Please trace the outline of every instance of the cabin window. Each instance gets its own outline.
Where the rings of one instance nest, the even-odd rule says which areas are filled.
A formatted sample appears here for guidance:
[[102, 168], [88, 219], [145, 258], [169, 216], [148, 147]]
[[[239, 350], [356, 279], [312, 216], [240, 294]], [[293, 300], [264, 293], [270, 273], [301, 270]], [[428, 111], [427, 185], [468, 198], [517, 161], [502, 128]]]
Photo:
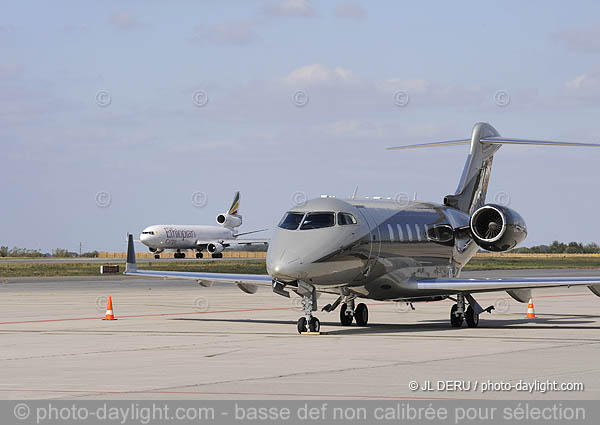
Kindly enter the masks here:
[[278, 227], [288, 230], [297, 230], [304, 216], [304, 213], [292, 212], [287, 212], [279, 223]]
[[331, 227], [335, 225], [335, 214], [332, 212], [316, 212], [312, 213], [307, 213], [305, 218], [301, 225], [300, 230], [307, 230]]

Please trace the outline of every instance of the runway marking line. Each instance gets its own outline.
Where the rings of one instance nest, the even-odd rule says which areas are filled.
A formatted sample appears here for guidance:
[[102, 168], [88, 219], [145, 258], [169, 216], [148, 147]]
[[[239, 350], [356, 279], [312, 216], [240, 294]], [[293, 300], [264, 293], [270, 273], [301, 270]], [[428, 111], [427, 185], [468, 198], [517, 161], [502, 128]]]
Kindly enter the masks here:
[[287, 393], [270, 393], [248, 392], [218, 392], [200, 391], [196, 392], [192, 391], [155, 391], [151, 390], [131, 391], [73, 390], [47, 389], [0, 389], [0, 392], [27, 392], [34, 393], [38, 392], [45, 393], [61, 393], [100, 394], [143, 394], [172, 395], [176, 394], [183, 395], [225, 395], [248, 396], [263, 396], [272, 397], [283, 396], [307, 398], [305, 397], [330, 398], [374, 399], [389, 399], [412, 400], [488, 400], [483, 398], [464, 398], [442, 397], [395, 396], [358, 395], [346, 394], [309, 394]]
[[[197, 312], [169, 313], [156, 313], [132, 315], [122, 315], [118, 317], [125, 318], [157, 317], [166, 316], [179, 316], [184, 315], [207, 314], [230, 313], [252, 312], [261, 311], [272, 311], [295, 310], [297, 309], [294, 307], [281, 307], [277, 308], [264, 308], [248, 309], [226, 310], [207, 311]], [[102, 317], [82, 317], [78, 318], [43, 319], [37, 320], [18, 321], [0, 322], [1, 325], [37, 323], [88, 320], [98, 320]], [[594, 294], [566, 294], [562, 295], [553, 295], [539, 296], [535, 298], [574, 297], [577, 296], [589, 296]], [[395, 304], [395, 302], [383, 301], [385, 302], [369, 303], [368, 306], [375, 306], [389, 304]], [[437, 302], [445, 301], [444, 299]]]
[[[206, 314], [229, 313], [254, 312], [257, 311], [268, 311], [289, 310], [294, 308], [292, 307], [281, 307], [279, 308], [263, 308], [249, 309], [227, 310], [204, 311], [198, 312], [168, 313], [155, 313], [149, 314], [127, 315], [120, 315], [117, 317], [124, 318], [154, 317], [167, 316], [178, 316], [185, 315]], [[95, 316], [97, 317], [62, 318], [58, 319], [46, 319], [22, 321], [0, 322], [0, 325], [14, 324], [39, 323], [69, 321], [88, 320], [99, 320], [103, 317]]]

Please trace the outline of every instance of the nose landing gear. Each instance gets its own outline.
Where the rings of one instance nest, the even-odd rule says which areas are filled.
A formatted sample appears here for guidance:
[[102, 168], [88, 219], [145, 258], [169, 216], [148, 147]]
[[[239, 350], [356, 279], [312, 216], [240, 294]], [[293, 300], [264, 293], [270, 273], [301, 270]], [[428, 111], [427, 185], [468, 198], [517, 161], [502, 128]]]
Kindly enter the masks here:
[[304, 316], [298, 319], [297, 324], [298, 333], [304, 333], [308, 331], [313, 332], [320, 332], [320, 321], [312, 315], [312, 312], [317, 310], [316, 291], [314, 287], [303, 282], [299, 282], [298, 285], [297, 293], [302, 296], [302, 304]]

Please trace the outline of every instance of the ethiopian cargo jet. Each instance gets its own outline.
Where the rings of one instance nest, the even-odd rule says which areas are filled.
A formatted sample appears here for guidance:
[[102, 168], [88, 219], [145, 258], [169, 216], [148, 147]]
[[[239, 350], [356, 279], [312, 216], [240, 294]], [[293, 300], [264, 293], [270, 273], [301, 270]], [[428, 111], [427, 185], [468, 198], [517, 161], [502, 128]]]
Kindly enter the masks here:
[[167, 249], [176, 250], [174, 258], [185, 258], [185, 253], [180, 251], [191, 249], [197, 251], [196, 258], [203, 258], [202, 250], [206, 250], [215, 258], [222, 258], [222, 251], [232, 245], [268, 244], [268, 239], [239, 239], [239, 236], [260, 232], [266, 229], [242, 233], [237, 233], [235, 229], [242, 225], [242, 217], [239, 213], [240, 195], [237, 191], [230, 208], [226, 213], [219, 214], [216, 219], [219, 226], [195, 225], [153, 225], [144, 229], [140, 236], [140, 241], [147, 246], [155, 254], [155, 258], [160, 258], [160, 253]]
[[319, 331], [321, 322], [312, 314], [317, 310], [317, 292], [338, 294], [336, 301], [321, 308], [328, 313], [339, 307], [341, 325], [350, 326], [353, 321], [360, 327], [368, 324], [368, 310], [365, 303], [355, 303], [358, 298], [412, 303], [450, 299], [454, 301], [449, 314], [451, 326], [460, 327], [465, 321], [469, 327], [477, 327], [481, 312], [491, 312], [493, 306], [484, 308], [474, 299], [480, 292], [505, 291], [518, 302], [527, 302], [533, 288], [586, 285], [595, 295], [600, 296], [600, 277], [547, 277], [491, 279], [460, 279], [460, 271], [480, 248], [496, 252], [508, 251], [524, 240], [527, 234], [526, 223], [517, 212], [505, 206], [485, 202], [493, 156], [503, 144], [555, 146], [600, 146], [592, 144], [528, 140], [503, 137], [488, 123], [479, 123], [474, 126], [471, 138], [390, 148], [398, 149], [469, 144], [470, 149], [456, 193], [445, 196], [442, 203], [426, 202], [398, 202], [392, 199], [341, 199], [328, 197], [311, 200], [286, 212], [279, 223], [269, 246], [266, 263], [268, 275], [251, 275], [137, 270], [131, 235], [129, 241], [126, 275], [196, 279], [203, 287], [215, 282], [232, 282], [245, 292], [254, 293], [261, 284], [270, 285], [275, 293], [287, 297], [293, 292], [301, 297], [304, 313], [297, 323], [298, 332]]

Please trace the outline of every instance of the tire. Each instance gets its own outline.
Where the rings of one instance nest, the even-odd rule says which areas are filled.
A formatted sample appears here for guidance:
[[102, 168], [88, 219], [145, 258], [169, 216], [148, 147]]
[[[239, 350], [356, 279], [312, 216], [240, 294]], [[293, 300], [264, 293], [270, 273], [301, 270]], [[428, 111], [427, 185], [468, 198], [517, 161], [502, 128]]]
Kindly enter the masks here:
[[302, 333], [307, 331], [307, 321], [305, 317], [300, 317], [302, 318], [298, 319], [297, 324], [298, 333]]
[[367, 326], [368, 322], [368, 310], [367, 306], [363, 303], [359, 303], [356, 307], [355, 309], [354, 316], [355, 321], [358, 326]]
[[346, 314], [348, 307], [346, 303], [344, 303], [340, 308], [340, 321], [341, 325], [346, 326], [351, 326], [353, 320], [353, 316], [350, 314]]
[[155, 254], [154, 257], [156, 259], [160, 259], [160, 255], [159, 254]]
[[309, 322], [309, 328], [310, 332], [319, 332], [320, 330], [320, 321], [316, 317], [312, 317]]
[[458, 305], [454, 304], [451, 309], [450, 316], [450, 322], [452, 326], [457, 328], [462, 326], [464, 318], [464, 315], [457, 316], [455, 313], [458, 309]]
[[468, 327], [473, 328], [477, 327], [479, 323], [479, 314], [478, 314], [474, 311], [473, 307], [469, 305], [466, 311], [465, 318]]
[[196, 258], [199, 259], [203, 258], [203, 253], [201, 252], [197, 252], [196, 254]]
[[212, 258], [215, 259], [222, 258], [223, 256], [223, 254], [221, 253], [214, 253], [216, 254], [212, 254]]

